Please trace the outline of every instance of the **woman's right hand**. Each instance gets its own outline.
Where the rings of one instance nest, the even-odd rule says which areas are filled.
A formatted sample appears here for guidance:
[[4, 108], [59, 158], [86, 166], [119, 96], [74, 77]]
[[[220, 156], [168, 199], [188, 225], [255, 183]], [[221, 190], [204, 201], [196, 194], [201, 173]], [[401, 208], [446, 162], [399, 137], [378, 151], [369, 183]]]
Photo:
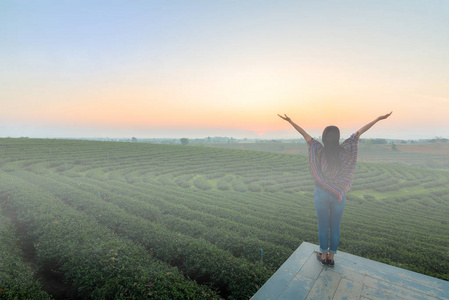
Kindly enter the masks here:
[[307, 132], [295, 123], [285, 114], [284, 115], [284, 116], [278, 114], [278, 116], [284, 120], [289, 122], [304, 138], [307, 141], [305, 142], [309, 142], [312, 138]]
[[278, 116], [286, 121], [290, 122], [291, 120], [285, 113], [284, 116], [282, 116], [278, 114]]

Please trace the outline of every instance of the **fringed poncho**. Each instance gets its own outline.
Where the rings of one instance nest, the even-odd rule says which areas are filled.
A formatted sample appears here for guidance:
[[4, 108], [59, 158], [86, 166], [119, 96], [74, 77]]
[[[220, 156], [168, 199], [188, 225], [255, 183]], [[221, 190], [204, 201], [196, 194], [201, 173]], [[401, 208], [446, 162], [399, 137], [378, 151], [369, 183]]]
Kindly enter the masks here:
[[353, 174], [356, 166], [358, 150], [357, 146], [359, 134], [357, 132], [340, 144], [341, 148], [340, 158], [342, 163], [340, 168], [333, 167], [328, 164], [324, 152], [324, 146], [319, 142], [314, 139], [309, 141], [309, 149], [310, 169], [315, 178], [316, 183], [324, 187], [339, 197], [339, 201], [341, 201], [343, 196], [350, 190], [353, 178]]

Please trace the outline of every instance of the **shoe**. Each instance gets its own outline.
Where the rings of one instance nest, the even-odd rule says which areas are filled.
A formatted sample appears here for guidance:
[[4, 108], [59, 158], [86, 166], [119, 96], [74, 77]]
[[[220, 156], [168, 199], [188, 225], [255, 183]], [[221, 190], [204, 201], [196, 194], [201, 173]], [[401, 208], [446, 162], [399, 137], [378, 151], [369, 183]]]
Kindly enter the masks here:
[[326, 259], [322, 259], [321, 257], [321, 253], [318, 253], [317, 255], [317, 259], [320, 263], [322, 266], [327, 266], [327, 261]]
[[333, 259], [326, 259], [326, 262], [327, 266], [332, 267], [336, 266], [335, 265], [335, 263]]

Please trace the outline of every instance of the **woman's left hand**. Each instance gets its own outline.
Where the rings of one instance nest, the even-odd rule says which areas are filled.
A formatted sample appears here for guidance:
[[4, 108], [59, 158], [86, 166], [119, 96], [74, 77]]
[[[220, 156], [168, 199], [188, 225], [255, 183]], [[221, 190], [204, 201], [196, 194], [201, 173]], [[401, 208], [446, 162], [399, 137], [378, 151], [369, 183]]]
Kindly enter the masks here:
[[390, 113], [389, 113], [385, 115], [380, 116], [379, 115], [378, 120], [383, 120], [388, 118], [392, 113], [391, 111]]

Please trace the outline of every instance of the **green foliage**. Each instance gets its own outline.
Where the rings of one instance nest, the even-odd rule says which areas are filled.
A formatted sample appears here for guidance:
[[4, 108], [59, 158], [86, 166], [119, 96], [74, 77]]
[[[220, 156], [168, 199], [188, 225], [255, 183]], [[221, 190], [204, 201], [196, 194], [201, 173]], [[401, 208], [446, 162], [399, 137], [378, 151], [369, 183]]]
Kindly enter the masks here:
[[100, 225], [88, 215], [67, 206], [57, 198], [35, 186], [31, 185], [24, 186], [21, 180], [3, 177], [2, 188], [9, 191], [13, 198], [9, 208], [17, 211], [19, 221], [27, 224], [29, 233], [36, 239], [36, 254], [37, 260], [42, 269], [50, 271], [56, 268], [63, 272], [67, 281], [78, 290], [80, 296], [90, 298], [143, 297], [149, 297], [156, 294], [161, 296], [184, 295], [193, 295], [185, 298], [195, 299], [195, 295], [204, 295], [215, 296], [210, 290], [185, 279], [178, 271], [154, 259], [144, 248], [133, 243], [126, 239], [119, 239], [105, 227]]
[[248, 189], [252, 192], [259, 192], [263, 189], [262, 188], [258, 183], [251, 182], [253, 183], [251, 183], [248, 185]]
[[[43, 290], [41, 285], [38, 281], [34, 279], [34, 275], [31, 269], [22, 259], [22, 252], [19, 246], [19, 240], [15, 233], [13, 225], [9, 219], [0, 214], [0, 299], [51, 299], [51, 297]], [[6, 200], [1, 204], [5, 205]], [[0, 207], [0, 213], [3, 211]]]
[[208, 190], [212, 189], [212, 186], [204, 176], [198, 176], [194, 181], [194, 185], [199, 189], [204, 190]]
[[393, 141], [391, 144], [391, 149], [394, 151], [398, 151], [398, 150], [395, 143]]
[[[307, 157], [263, 152], [163, 145], [49, 140], [13, 140], [1, 141], [3, 163], [0, 167], [0, 189], [5, 199], [3, 206], [17, 213], [19, 221], [36, 241], [36, 259], [41, 270], [55, 269], [63, 275], [67, 285], [76, 288], [79, 297], [108, 298], [145, 297], [178, 298], [213, 298], [218, 296], [231, 299], [248, 299], [303, 241], [318, 243], [316, 215], [313, 202], [313, 179], [309, 171]], [[435, 261], [434, 257], [445, 257], [449, 245], [448, 212], [449, 176], [447, 172], [359, 162], [354, 177], [353, 189], [347, 196], [347, 205], [342, 225], [341, 250], [447, 280], [448, 261]], [[260, 257], [261, 247], [264, 251], [263, 263]], [[5, 231], [14, 232], [12, 224]]]
[[232, 178], [228, 177], [227, 177], [220, 179], [217, 183], [217, 189], [220, 190], [225, 191], [230, 189], [231, 188], [231, 184]]
[[370, 139], [369, 142], [370, 140], [371, 144], [386, 144], [388, 143], [387, 140], [383, 139]]
[[233, 189], [238, 192], [246, 192], [248, 189], [247, 185], [245, 184], [241, 181], [236, 180], [232, 182]]

